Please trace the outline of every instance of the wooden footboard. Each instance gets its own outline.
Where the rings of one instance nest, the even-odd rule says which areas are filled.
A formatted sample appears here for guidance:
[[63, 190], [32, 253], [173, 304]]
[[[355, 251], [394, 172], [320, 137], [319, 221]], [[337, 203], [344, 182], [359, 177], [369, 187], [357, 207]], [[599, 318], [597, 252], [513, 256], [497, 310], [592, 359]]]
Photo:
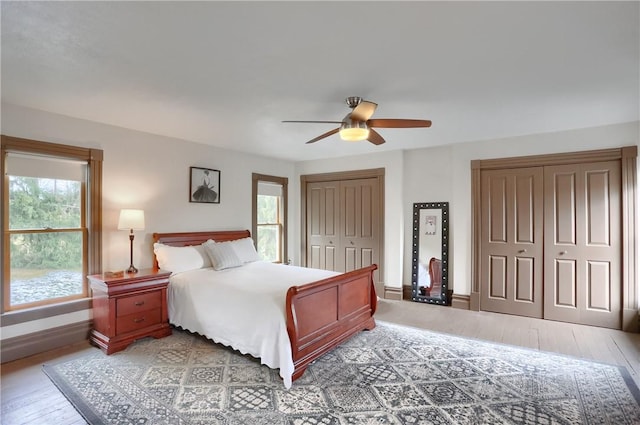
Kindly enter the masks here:
[[292, 379], [295, 380], [302, 375], [310, 363], [354, 334], [365, 329], [372, 330], [375, 326], [374, 314], [378, 303], [372, 273], [378, 268], [375, 264], [367, 267], [319, 281], [300, 286], [293, 287], [288, 290], [286, 302], [287, 328], [291, 343], [293, 360], [295, 368]]

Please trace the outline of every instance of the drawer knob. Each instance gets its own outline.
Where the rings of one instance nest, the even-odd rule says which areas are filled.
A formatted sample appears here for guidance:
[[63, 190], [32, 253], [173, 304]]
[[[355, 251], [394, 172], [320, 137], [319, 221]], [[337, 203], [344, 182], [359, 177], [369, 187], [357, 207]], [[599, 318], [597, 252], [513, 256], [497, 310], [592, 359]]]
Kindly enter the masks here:
[[135, 323], [139, 323], [144, 322], [145, 318], [137, 318], [132, 321]]
[[137, 306], [141, 306], [144, 305], [144, 301], [137, 301], [139, 302], [135, 302], [136, 307]]

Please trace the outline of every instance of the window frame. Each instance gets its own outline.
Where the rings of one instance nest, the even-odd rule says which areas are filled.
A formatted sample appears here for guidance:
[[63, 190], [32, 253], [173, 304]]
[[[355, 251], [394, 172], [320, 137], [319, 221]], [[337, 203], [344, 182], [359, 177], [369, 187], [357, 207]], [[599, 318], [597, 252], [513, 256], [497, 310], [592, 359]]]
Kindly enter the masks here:
[[[0, 169], [3, 176], [2, 206], [0, 210], [3, 236], [3, 254], [0, 258], [0, 272], [3, 278], [0, 305], [4, 326], [89, 308], [91, 305], [86, 275], [100, 272], [102, 265], [102, 170], [103, 150], [80, 147], [0, 135], [1, 154]], [[9, 252], [10, 242], [9, 233], [9, 176], [5, 173], [6, 159], [8, 153], [15, 153], [81, 161], [87, 164], [87, 179], [83, 184], [85, 220], [83, 235], [84, 248], [83, 257], [83, 277], [84, 297], [75, 297], [70, 301], [68, 297], [55, 299], [51, 302], [37, 302], [15, 308], [9, 308]]]
[[259, 182], [266, 182], [282, 185], [282, 202], [281, 209], [279, 205], [281, 223], [272, 223], [271, 225], [276, 224], [280, 224], [280, 242], [279, 251], [281, 260], [280, 262], [285, 264], [289, 263], [287, 247], [288, 231], [287, 211], [288, 209], [288, 178], [261, 174], [256, 173], [252, 173], [252, 235], [254, 239], [254, 243], [257, 249], [257, 230], [258, 228], [257, 215], [258, 186]]

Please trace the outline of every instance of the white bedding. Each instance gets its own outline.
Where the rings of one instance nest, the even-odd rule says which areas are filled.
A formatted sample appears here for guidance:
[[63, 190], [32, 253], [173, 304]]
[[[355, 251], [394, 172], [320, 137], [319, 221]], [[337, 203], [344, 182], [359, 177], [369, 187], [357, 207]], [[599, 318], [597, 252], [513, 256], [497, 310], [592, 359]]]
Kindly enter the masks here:
[[168, 291], [168, 310], [170, 323], [205, 336], [214, 341], [231, 347], [241, 352], [261, 359], [261, 363], [275, 369], [279, 369], [286, 388], [291, 387], [294, 368], [289, 337], [287, 332], [285, 306], [287, 289], [292, 286], [300, 285], [340, 274], [335, 272], [323, 270], [276, 264], [260, 261], [256, 261], [239, 267], [216, 271], [212, 267], [172, 274]]

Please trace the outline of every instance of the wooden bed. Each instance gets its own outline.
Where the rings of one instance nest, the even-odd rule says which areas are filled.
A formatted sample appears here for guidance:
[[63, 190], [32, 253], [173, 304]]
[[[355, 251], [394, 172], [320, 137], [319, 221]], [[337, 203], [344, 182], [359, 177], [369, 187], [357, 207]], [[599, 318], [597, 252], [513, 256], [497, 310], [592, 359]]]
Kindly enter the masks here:
[[[300, 377], [310, 363], [359, 331], [373, 329], [375, 325], [374, 314], [376, 310], [377, 300], [372, 273], [378, 268], [375, 264], [364, 268], [303, 285], [290, 287], [287, 292], [285, 309], [287, 331], [289, 336], [294, 366], [293, 381]], [[249, 237], [251, 233], [247, 230], [234, 231], [191, 232], [181, 233], [153, 233], [153, 240], [166, 245], [175, 246], [199, 245], [210, 239], [221, 242]], [[154, 256], [154, 267], [159, 267]]]

